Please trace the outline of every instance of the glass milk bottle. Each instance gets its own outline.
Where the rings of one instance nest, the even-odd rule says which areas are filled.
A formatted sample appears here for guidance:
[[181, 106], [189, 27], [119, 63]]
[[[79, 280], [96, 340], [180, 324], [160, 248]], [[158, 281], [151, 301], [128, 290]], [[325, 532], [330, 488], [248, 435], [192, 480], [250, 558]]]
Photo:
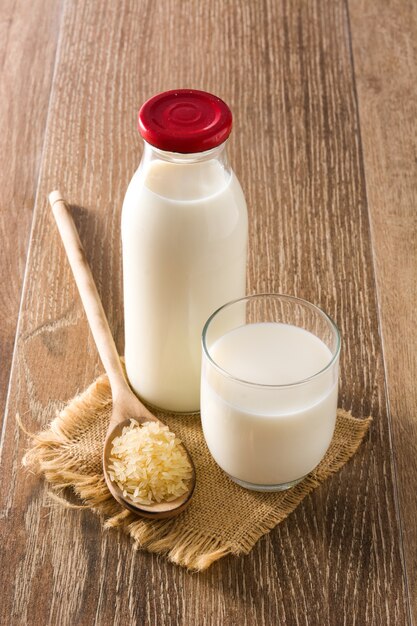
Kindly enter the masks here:
[[227, 105], [215, 95], [195, 90], [174, 90], [155, 95], [143, 105], [139, 113], [139, 131], [144, 140], [144, 150], [141, 162], [128, 187], [122, 210], [122, 230], [126, 369], [131, 386], [142, 399], [154, 406], [177, 412], [191, 412], [199, 409], [201, 354], [201, 331], [208, 316], [223, 303], [246, 295], [247, 209], [242, 189], [227, 160], [226, 145], [232, 126], [232, 114]]

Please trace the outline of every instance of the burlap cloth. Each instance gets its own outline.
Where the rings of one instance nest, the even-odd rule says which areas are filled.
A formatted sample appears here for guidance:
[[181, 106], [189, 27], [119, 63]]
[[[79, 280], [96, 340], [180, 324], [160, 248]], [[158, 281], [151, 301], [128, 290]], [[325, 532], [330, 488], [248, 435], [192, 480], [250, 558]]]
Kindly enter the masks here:
[[[211, 456], [205, 443], [198, 415], [170, 416], [164, 413], [158, 415], [184, 442], [192, 455], [196, 469], [196, 488], [190, 507], [178, 517], [170, 520], [152, 521], [138, 518], [121, 508], [108, 492], [102, 473], [101, 462], [102, 447], [112, 407], [110, 389], [107, 376], [103, 374], [88, 389], [74, 399], [60, 412], [47, 429], [32, 438], [32, 446], [23, 458], [24, 465], [44, 476], [53, 489], [53, 493], [65, 496], [68, 487], [82, 500], [82, 505], [100, 514], [106, 527], [121, 527], [133, 538], [135, 547], [166, 555], [173, 562], [190, 569], [203, 570], [216, 560], [228, 554], [236, 555], [249, 552], [260, 537], [286, 518], [308, 493], [343, 466], [355, 452], [369, 427], [371, 419], [357, 419], [339, 408], [334, 438], [325, 457], [317, 468], [299, 484], [285, 492], [264, 494], [245, 490], [234, 483], [218, 468]], [[65, 499], [68, 506], [75, 506]]]

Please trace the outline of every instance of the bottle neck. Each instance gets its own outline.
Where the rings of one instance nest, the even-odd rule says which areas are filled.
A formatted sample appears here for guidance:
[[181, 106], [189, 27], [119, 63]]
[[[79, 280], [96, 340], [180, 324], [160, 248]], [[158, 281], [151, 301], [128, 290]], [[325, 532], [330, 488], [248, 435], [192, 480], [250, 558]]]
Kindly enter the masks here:
[[161, 196], [179, 201], [192, 201], [211, 196], [217, 193], [229, 183], [232, 175], [232, 171], [228, 164], [225, 146], [226, 142], [215, 148], [205, 152], [185, 154], [163, 151], [145, 142], [144, 152], [138, 172], [148, 189]]
[[227, 157], [226, 141], [212, 149], [207, 151], [195, 153], [182, 153], [170, 152], [159, 149], [144, 141], [144, 150], [142, 158], [143, 161], [159, 160], [171, 163], [183, 164], [192, 163], [201, 163], [214, 160], [218, 161], [227, 172], [230, 168]]

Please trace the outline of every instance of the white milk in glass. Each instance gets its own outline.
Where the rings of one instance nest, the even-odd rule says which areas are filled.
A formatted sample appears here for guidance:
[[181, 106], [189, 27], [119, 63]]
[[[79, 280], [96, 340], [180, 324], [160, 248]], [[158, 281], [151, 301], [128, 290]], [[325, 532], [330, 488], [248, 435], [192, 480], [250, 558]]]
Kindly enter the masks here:
[[[219, 466], [232, 477], [250, 485], [270, 486], [287, 484], [302, 478], [317, 466], [328, 448], [334, 432], [337, 403], [337, 377], [332, 369], [326, 368], [332, 359], [332, 353], [325, 343], [311, 332], [290, 324], [266, 322], [238, 326], [217, 339], [209, 348], [210, 359], [205, 355], [202, 374], [201, 407], [203, 431], [210, 451]], [[293, 385], [299, 381], [307, 381], [302, 384]]]
[[123, 205], [122, 226], [125, 323], [125, 358], [129, 381], [140, 396], [153, 405], [173, 411], [198, 411], [200, 401], [201, 331], [208, 316], [225, 301], [245, 295], [246, 277], [247, 215], [244, 196], [236, 176], [216, 158], [193, 163], [171, 162], [157, 159], [145, 161], [131, 181]]

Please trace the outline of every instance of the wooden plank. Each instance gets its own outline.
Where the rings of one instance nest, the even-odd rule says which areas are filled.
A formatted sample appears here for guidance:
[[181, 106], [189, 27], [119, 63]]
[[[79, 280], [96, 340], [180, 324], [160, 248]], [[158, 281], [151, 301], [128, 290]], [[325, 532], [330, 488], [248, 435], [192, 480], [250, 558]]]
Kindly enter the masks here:
[[30, 12], [26, 0], [3, 0], [0, 5], [0, 133], [2, 164], [0, 170], [0, 238], [2, 243], [0, 273], [4, 277], [0, 302], [0, 312], [2, 323], [0, 329], [0, 421], [3, 417], [12, 357], [27, 249], [45, 128], [59, 27], [60, 3], [53, 0], [35, 0], [30, 3]]
[[[408, 616], [394, 496], [394, 484], [364, 182], [362, 171], [345, 2], [265, 0], [263, 5], [239, 0], [198, 3], [187, 0], [106, 2], [69, 2], [63, 18], [61, 46], [52, 96], [20, 326], [3, 457], [3, 471], [9, 478], [1, 499], [7, 560], [1, 574], [8, 599], [0, 609], [3, 620], [12, 615], [16, 623], [53, 624], [256, 624], [405, 624]], [[48, 508], [45, 485], [18, 468], [26, 441], [12, 421], [17, 409], [30, 429], [39, 428], [53, 416], [54, 410], [101, 371], [47, 203], [47, 192], [58, 185], [76, 207], [77, 222], [120, 350], [122, 345], [121, 267], [119, 237], [120, 206], [128, 182], [140, 158], [140, 141], [134, 129], [138, 104], [155, 92], [179, 86], [194, 86], [216, 92], [232, 105], [236, 121], [230, 156], [245, 189], [251, 211], [249, 291], [277, 290], [301, 295], [322, 305], [338, 321], [343, 333], [341, 405], [359, 415], [374, 414], [375, 420], [370, 438], [347, 467], [305, 501], [289, 519], [260, 541], [248, 557], [224, 559], [205, 573], [193, 576], [153, 555], [133, 552], [126, 536], [101, 532], [99, 521], [87, 512]]]
[[352, 40], [358, 96], [369, 208], [372, 228], [372, 238], [379, 299], [380, 319], [387, 376], [387, 386], [391, 415], [393, 445], [398, 479], [399, 503], [403, 521], [403, 539], [413, 617], [417, 622], [417, 533], [415, 521], [415, 496], [417, 489], [417, 363], [414, 356], [417, 343], [417, 139], [416, 127], [417, 111], [417, 4], [412, 0], [394, 0], [377, 4], [359, 0], [350, 0]]

